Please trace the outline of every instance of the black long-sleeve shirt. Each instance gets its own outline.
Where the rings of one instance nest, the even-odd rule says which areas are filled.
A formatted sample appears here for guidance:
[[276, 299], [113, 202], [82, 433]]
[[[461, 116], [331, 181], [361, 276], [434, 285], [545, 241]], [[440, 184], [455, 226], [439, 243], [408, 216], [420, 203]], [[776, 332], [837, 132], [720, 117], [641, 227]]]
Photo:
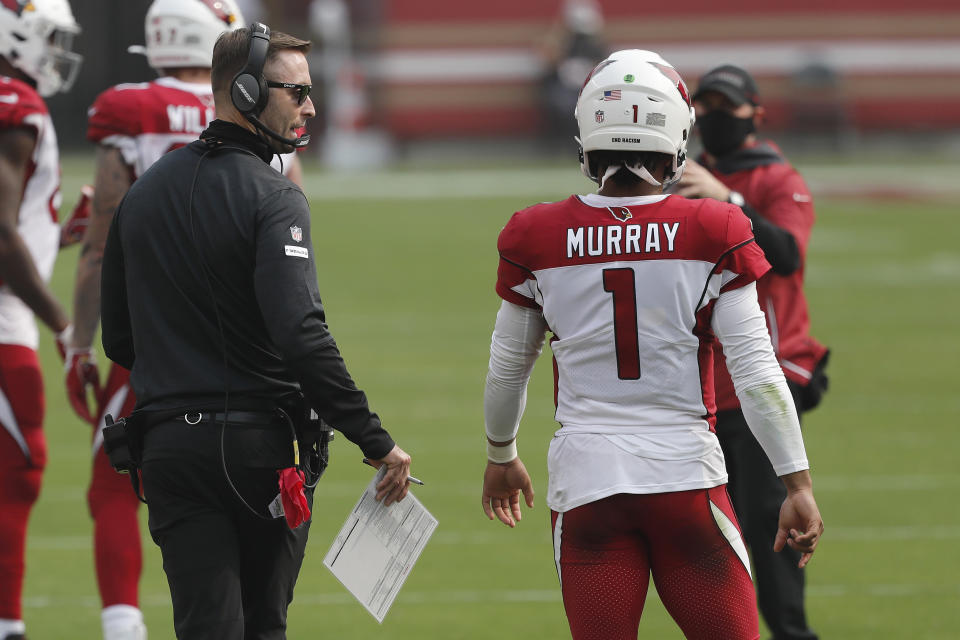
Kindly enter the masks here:
[[254, 134], [234, 124], [216, 120], [198, 141], [164, 156], [133, 184], [117, 211], [108, 236], [102, 271], [102, 335], [106, 356], [131, 370], [131, 383], [142, 410], [220, 409], [228, 389], [230, 409], [259, 408], [264, 401], [279, 400], [301, 391], [318, 414], [373, 458], [382, 458], [395, 445], [349, 375], [326, 323], [318, 288], [310, 231], [309, 207], [302, 190], [268, 165], [273, 153]]

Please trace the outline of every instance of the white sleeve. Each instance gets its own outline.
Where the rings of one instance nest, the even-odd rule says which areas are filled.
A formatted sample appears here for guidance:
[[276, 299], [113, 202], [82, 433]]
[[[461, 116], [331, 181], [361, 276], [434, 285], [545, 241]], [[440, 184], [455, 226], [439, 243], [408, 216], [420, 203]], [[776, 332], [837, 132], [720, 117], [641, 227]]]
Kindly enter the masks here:
[[778, 476], [809, 468], [795, 406], [781, 368], [773, 351], [763, 313], [758, 304], [755, 282], [746, 286], [722, 293], [715, 304], [711, 326], [722, 344], [727, 364], [745, 419], [770, 461]]
[[489, 364], [484, 393], [484, 409], [486, 433], [489, 439], [496, 442], [507, 442], [516, 437], [519, 422], [525, 407], [528, 381], [536, 360], [543, 347], [547, 325], [539, 311], [503, 301], [498, 312], [491, 343]]

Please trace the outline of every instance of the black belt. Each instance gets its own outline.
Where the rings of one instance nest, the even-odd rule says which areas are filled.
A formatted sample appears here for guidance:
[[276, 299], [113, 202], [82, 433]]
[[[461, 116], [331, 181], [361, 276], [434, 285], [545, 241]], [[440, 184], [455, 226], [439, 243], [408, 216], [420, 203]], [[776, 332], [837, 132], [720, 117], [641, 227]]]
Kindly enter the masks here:
[[202, 422], [217, 423], [263, 425], [268, 425], [281, 420], [281, 415], [276, 412], [229, 411], [227, 414], [211, 412], [187, 412], [175, 416], [174, 419], [192, 425]]

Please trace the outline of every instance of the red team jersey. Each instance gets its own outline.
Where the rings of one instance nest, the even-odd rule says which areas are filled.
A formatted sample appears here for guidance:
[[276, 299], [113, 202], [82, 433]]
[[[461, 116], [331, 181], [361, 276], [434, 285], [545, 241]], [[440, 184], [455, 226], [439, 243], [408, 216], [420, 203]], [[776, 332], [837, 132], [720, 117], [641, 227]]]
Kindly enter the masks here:
[[[726, 174], [713, 172], [716, 177], [728, 187], [742, 194], [745, 200], [761, 215], [773, 224], [791, 233], [797, 244], [801, 258], [800, 268], [786, 277], [770, 271], [757, 281], [758, 299], [765, 314], [774, 350], [787, 378], [803, 386], [810, 381], [813, 370], [828, 350], [810, 335], [810, 322], [807, 303], [803, 289], [805, 258], [815, 216], [811, 194], [803, 179], [791, 165], [784, 161]], [[722, 357], [717, 357], [715, 370], [717, 402], [719, 410], [737, 409], [740, 405]], [[763, 143], [779, 154], [779, 149], [771, 142]]]
[[88, 139], [93, 142], [115, 147], [120, 151], [136, 178], [165, 153], [194, 141], [214, 117], [213, 98], [209, 84], [187, 83], [171, 77], [163, 77], [151, 82], [118, 85], [101, 93], [89, 111]]
[[[195, 141], [214, 118], [214, 100], [209, 83], [187, 83], [172, 77], [162, 77], [147, 83], [120, 84], [103, 92], [89, 109], [87, 139], [93, 142], [117, 148], [136, 179], [165, 153]], [[271, 166], [286, 173], [294, 154], [282, 155], [282, 162], [275, 156]]]
[[596, 207], [574, 196], [564, 201], [537, 205], [515, 214], [500, 235], [498, 246], [501, 257], [496, 288], [503, 300], [541, 310], [554, 337], [551, 343], [555, 358], [557, 419], [564, 427], [608, 427], [619, 428], [704, 425], [713, 418], [713, 335], [709, 325], [714, 301], [721, 292], [756, 281], [769, 267], [753, 237], [749, 220], [736, 207], [711, 200], [688, 200], [677, 196], [647, 197], [645, 205]]
[[562, 425], [550, 445], [547, 505], [560, 513], [616, 493], [659, 493], [715, 487], [727, 481], [722, 452], [712, 427], [715, 423], [712, 312], [720, 293], [755, 282], [770, 267], [753, 238], [750, 222], [739, 208], [711, 200], [689, 200], [676, 196], [649, 196], [627, 199], [590, 195], [534, 206], [515, 214], [500, 234], [497, 292], [506, 301], [541, 311], [552, 334], [551, 346], [554, 356], [556, 420]]
[[[50, 279], [59, 245], [59, 228], [56, 215], [60, 205], [60, 170], [56, 135], [46, 104], [33, 88], [24, 82], [0, 75], [0, 129], [27, 128], [36, 132], [36, 144], [28, 166], [17, 223], [17, 230], [27, 247], [39, 273], [45, 282]], [[16, 344], [36, 349], [38, 345], [38, 334], [32, 311], [0, 279], [0, 344]]]

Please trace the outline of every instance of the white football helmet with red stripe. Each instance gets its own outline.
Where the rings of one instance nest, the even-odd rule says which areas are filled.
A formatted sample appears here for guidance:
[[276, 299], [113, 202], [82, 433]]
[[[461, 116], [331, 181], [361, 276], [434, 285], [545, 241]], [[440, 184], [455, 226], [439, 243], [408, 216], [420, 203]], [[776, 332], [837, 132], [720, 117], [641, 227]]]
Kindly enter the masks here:
[[595, 67], [582, 86], [575, 110], [580, 135], [577, 140], [581, 147], [581, 168], [588, 178], [599, 181], [589, 163], [589, 152], [601, 150], [657, 152], [673, 156], [673, 176], [667, 176], [666, 186], [679, 179], [685, 164], [687, 143], [694, 123], [694, 112], [686, 85], [674, 68], [659, 55], [650, 51], [634, 49], [615, 52]]
[[0, 55], [34, 81], [41, 96], [48, 97], [62, 91], [67, 91], [73, 85], [83, 57], [72, 51], [73, 37], [81, 31], [66, 0], [0, 0]]
[[242, 28], [245, 24], [240, 10], [232, 0], [154, 0], [147, 12], [145, 22], [145, 46], [136, 45], [127, 49], [132, 53], [145, 53], [150, 66], [156, 69], [183, 67], [211, 67], [214, 44], [223, 32]]

